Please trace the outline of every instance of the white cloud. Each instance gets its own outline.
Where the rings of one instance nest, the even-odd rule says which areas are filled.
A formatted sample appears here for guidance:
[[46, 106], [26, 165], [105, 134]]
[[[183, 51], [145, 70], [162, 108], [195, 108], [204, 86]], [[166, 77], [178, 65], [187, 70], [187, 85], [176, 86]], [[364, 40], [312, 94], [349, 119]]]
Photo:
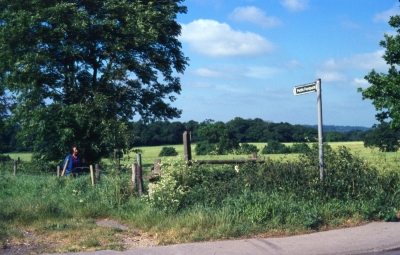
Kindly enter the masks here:
[[282, 0], [280, 3], [287, 9], [292, 12], [301, 11], [307, 8], [309, 0]]
[[248, 67], [246, 71], [245, 70], [244, 75], [248, 77], [262, 79], [269, 78], [280, 71], [280, 70], [276, 68], [266, 67]]
[[351, 84], [355, 86], [365, 88], [369, 86], [369, 85], [368, 81], [363, 78], [354, 78]]
[[297, 60], [290, 60], [290, 61], [285, 63], [285, 66], [292, 69], [295, 68], [301, 68], [304, 66]]
[[213, 70], [211, 70], [207, 68], [199, 68], [192, 72], [196, 75], [204, 77], [222, 77], [226, 76], [226, 75], [220, 72]]
[[214, 86], [209, 83], [205, 82], [188, 82], [190, 83], [185, 83], [184, 85], [189, 87], [198, 88], [211, 88]]
[[202, 54], [214, 57], [248, 56], [256, 56], [272, 52], [275, 48], [273, 44], [263, 37], [254, 33], [237, 31], [233, 30], [228, 24], [210, 20], [198, 19], [186, 25], [182, 23], [182, 34], [180, 38], [181, 41], [189, 43], [190, 47], [194, 50]]
[[383, 22], [387, 23], [390, 19], [391, 16], [394, 16], [400, 14], [400, 9], [398, 5], [398, 3], [396, 3], [392, 8], [386, 11], [378, 13], [375, 14], [373, 20], [375, 22]]
[[246, 91], [247, 90], [243, 87], [237, 88], [232, 86], [226, 85], [218, 85], [216, 88], [219, 90], [231, 92], [236, 93], [242, 93]]
[[340, 70], [345, 69], [350, 69], [373, 70], [371, 69], [380, 70], [384, 70], [388, 67], [385, 61], [382, 57], [384, 53], [384, 50], [379, 50], [372, 53], [361, 54], [357, 54], [349, 58], [337, 59], [331, 59], [322, 64], [323, 68]]
[[327, 82], [342, 81], [346, 81], [346, 76], [338, 72], [336, 72], [322, 71], [324, 72], [318, 71], [316, 74], [318, 78], [321, 78], [322, 82]]
[[234, 10], [229, 16], [230, 19], [238, 21], [248, 21], [263, 27], [272, 27], [281, 25], [282, 23], [278, 18], [271, 16], [266, 16], [265, 12], [262, 10], [256, 7], [252, 6], [248, 6], [246, 7], [238, 7], [234, 9]]
[[348, 29], [358, 29], [362, 28], [362, 26], [351, 21], [343, 21], [342, 23], [341, 21], [341, 26]]

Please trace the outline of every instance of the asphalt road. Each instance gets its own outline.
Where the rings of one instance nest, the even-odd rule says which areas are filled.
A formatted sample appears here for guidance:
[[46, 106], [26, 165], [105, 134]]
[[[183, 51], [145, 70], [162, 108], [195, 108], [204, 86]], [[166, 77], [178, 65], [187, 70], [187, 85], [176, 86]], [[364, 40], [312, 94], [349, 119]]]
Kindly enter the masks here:
[[295, 254], [300, 255], [327, 255], [348, 254], [389, 255], [400, 254], [400, 222], [374, 222], [364, 226], [320, 232], [304, 235], [274, 238], [259, 238], [210, 242], [180, 244], [176, 245], [134, 249], [121, 252], [115, 251], [97, 251], [93, 252], [61, 253], [65, 255], [171, 255], [246, 255], [291, 255]]

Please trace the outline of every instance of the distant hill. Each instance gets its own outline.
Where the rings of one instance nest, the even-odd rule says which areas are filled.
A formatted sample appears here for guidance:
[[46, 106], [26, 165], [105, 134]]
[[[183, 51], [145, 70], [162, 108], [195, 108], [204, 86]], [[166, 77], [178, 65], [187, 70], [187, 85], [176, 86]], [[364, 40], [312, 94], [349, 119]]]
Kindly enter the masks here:
[[[346, 132], [358, 130], [365, 131], [370, 130], [371, 128], [359, 126], [343, 126], [327, 125], [323, 125], [323, 132], [335, 131], [340, 132]], [[312, 127], [316, 129], [318, 129], [318, 125], [303, 125], [307, 127]]]

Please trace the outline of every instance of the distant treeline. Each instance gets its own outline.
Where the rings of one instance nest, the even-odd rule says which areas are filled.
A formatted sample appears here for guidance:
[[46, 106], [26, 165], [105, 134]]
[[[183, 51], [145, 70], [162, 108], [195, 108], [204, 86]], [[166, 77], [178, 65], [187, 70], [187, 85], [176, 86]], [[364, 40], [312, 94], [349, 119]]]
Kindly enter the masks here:
[[[237, 117], [232, 120], [222, 124], [229, 130], [229, 137], [236, 140], [241, 143], [260, 142], [267, 142], [270, 140], [275, 140], [281, 142], [316, 142], [318, 137], [317, 126], [303, 125], [293, 125], [287, 122], [275, 123], [263, 120], [258, 118], [254, 119], [245, 119]], [[176, 122], [160, 121], [146, 124], [141, 121], [131, 123], [131, 128], [136, 137], [135, 146], [144, 146], [159, 145], [178, 144], [182, 143], [182, 135], [185, 130], [191, 132], [191, 139], [193, 143], [200, 142], [197, 131], [200, 126], [217, 123], [213, 120], [208, 119], [202, 122], [197, 122], [192, 120], [188, 122]], [[365, 136], [369, 132], [369, 128], [361, 127], [324, 126], [327, 130], [324, 133], [324, 140], [328, 142], [345, 141], [363, 141]]]
[[[267, 142], [271, 140], [282, 142], [317, 142], [317, 126], [303, 125], [293, 125], [286, 122], [276, 123], [265, 121], [259, 118], [251, 119], [245, 119], [237, 117], [232, 120], [225, 123], [221, 122], [224, 125], [218, 125], [228, 129], [230, 138], [242, 143], [259, 142]], [[143, 121], [131, 122], [129, 127], [136, 138], [130, 147], [182, 144], [182, 132], [187, 131], [191, 133], [191, 142], [195, 143], [200, 141], [197, 131], [200, 126], [216, 124], [214, 120], [208, 119], [202, 122], [198, 122], [193, 120], [186, 122], [181, 122], [157, 121], [149, 123], [144, 123]], [[363, 141], [369, 129], [364, 127], [360, 127], [324, 126], [324, 141], [328, 142], [345, 141]], [[18, 133], [19, 125], [9, 126], [4, 134], [3, 141], [3, 152], [20, 151], [31, 151], [31, 148], [24, 147], [22, 142], [16, 138]]]

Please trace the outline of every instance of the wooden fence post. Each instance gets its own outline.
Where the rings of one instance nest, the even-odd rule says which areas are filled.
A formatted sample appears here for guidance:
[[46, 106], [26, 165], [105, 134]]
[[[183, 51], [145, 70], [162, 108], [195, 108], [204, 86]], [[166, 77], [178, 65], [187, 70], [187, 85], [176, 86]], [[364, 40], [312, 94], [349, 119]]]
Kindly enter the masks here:
[[161, 159], [155, 159], [154, 162], [154, 166], [153, 173], [155, 174], [159, 174], [161, 169], [160, 163], [161, 165]]
[[100, 182], [100, 172], [99, 165], [97, 164], [95, 164], [96, 178], [97, 181]]
[[132, 184], [135, 188], [136, 187], [136, 183], [137, 169], [137, 165], [138, 164], [134, 163], [132, 165]]
[[14, 176], [18, 175], [17, 174], [17, 161], [14, 160], [13, 164], [14, 162]]
[[57, 177], [60, 178], [60, 167], [58, 164], [57, 169]]
[[191, 152], [190, 139], [190, 135], [186, 130], [183, 134], [183, 138], [184, 152], [184, 159], [186, 166], [189, 166], [191, 163], [192, 157]]
[[69, 158], [68, 157], [63, 168], [63, 170], [61, 176], [64, 176], [65, 172], [66, 169], [69, 162]]
[[91, 181], [93, 187], [94, 185], [94, 176], [93, 165], [90, 165], [90, 169]]
[[137, 171], [138, 169], [137, 174], [138, 186], [139, 196], [141, 196], [143, 191], [143, 187], [142, 170], [142, 165], [141, 154], [137, 154], [137, 162], [138, 166]]

